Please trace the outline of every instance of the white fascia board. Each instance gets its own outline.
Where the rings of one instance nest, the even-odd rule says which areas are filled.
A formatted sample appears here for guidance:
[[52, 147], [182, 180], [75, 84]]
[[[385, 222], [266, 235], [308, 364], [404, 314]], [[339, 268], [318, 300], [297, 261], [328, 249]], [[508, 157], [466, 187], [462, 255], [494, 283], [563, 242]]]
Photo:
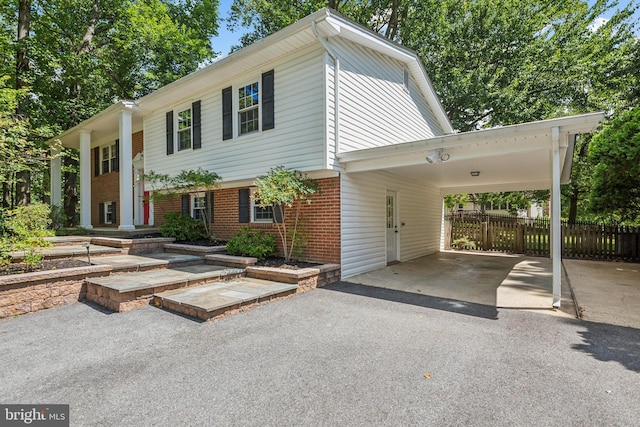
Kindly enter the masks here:
[[[170, 105], [174, 99], [173, 94], [187, 88], [192, 84], [203, 78], [210, 75], [216, 79], [216, 74], [227, 68], [231, 69], [234, 75], [239, 74], [242, 70], [237, 69], [238, 63], [245, 59], [251, 59], [252, 56], [258, 53], [262, 53], [279, 42], [293, 36], [298, 33], [306, 30], [310, 30], [311, 22], [314, 21], [318, 23], [326, 20], [330, 14], [328, 9], [324, 8], [299, 20], [294, 23], [235, 52], [213, 63], [175, 81], [166, 85], [147, 95], [139, 99], [137, 103], [142, 108], [151, 111], [158, 109], [163, 103], [162, 99], [166, 97], [168, 99], [164, 104]], [[251, 61], [249, 62], [253, 68], [258, 65]], [[327, 28], [326, 24], [323, 28]]]
[[455, 194], [476, 193], [498, 192], [517, 191], [548, 189], [551, 187], [551, 179], [547, 180], [529, 181], [520, 181], [513, 183], [498, 183], [479, 185], [475, 186], [471, 185], [456, 187], [441, 187], [440, 190], [441, 195]]
[[123, 100], [113, 104], [95, 115], [83, 121], [77, 125], [65, 131], [56, 137], [47, 141], [47, 145], [53, 145], [62, 140], [64, 146], [73, 146], [79, 144], [71, 144], [66, 141], [71, 138], [82, 130], [87, 130], [92, 131], [95, 127], [99, 126], [106, 121], [110, 121], [117, 120], [120, 111], [130, 109], [134, 111], [138, 111], [138, 109], [135, 101], [131, 100]]
[[342, 163], [387, 157], [396, 155], [417, 154], [437, 148], [445, 149], [468, 146], [477, 146], [485, 143], [506, 141], [524, 138], [545, 138], [550, 136], [551, 128], [556, 126], [560, 128], [561, 134], [567, 134], [584, 133], [593, 131], [604, 117], [604, 113], [589, 113], [587, 114], [513, 125], [497, 128], [479, 130], [448, 135], [410, 142], [359, 150], [339, 154], [338, 159]]

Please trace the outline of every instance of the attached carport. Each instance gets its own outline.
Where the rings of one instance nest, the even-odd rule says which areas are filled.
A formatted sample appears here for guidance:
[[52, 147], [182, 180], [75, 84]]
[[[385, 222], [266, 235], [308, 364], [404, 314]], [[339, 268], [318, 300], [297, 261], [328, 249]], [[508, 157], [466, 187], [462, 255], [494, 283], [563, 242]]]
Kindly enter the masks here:
[[560, 184], [569, 182], [576, 135], [592, 132], [604, 118], [603, 113], [591, 113], [490, 129], [447, 135], [418, 141], [341, 153], [338, 157], [347, 174], [376, 171], [383, 171], [404, 179], [423, 182], [439, 189], [442, 196], [451, 194], [551, 189], [551, 247], [553, 306], [560, 307], [562, 298], [561, 277]]

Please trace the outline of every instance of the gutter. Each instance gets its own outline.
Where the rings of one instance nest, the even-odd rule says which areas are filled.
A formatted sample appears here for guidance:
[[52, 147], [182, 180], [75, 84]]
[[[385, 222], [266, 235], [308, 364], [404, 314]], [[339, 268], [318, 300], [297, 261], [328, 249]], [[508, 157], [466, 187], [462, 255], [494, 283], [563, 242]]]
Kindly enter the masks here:
[[334, 62], [334, 129], [335, 151], [335, 157], [337, 161], [339, 150], [340, 124], [340, 108], [339, 110], [340, 102], [340, 62], [339, 58], [333, 49], [332, 49], [327, 40], [323, 39], [320, 35], [317, 29], [315, 20], [311, 20], [311, 27], [315, 36], [322, 45]]

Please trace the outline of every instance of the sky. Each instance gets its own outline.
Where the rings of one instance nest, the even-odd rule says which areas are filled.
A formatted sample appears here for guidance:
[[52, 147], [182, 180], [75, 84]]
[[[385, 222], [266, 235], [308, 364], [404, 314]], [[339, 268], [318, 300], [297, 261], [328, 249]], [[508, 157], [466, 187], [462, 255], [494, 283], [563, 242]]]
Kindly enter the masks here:
[[[212, 38], [212, 45], [214, 50], [220, 53], [219, 59], [229, 54], [232, 45], [239, 45], [239, 39], [246, 30], [240, 28], [235, 32], [231, 32], [227, 30], [226, 21], [222, 21], [218, 31], [219, 35], [216, 37]], [[220, 18], [225, 19], [228, 17], [231, 5], [234, 0], [220, 0]], [[632, 0], [619, 0], [619, 6], [616, 8], [622, 8], [632, 2]], [[613, 14], [613, 10], [607, 14], [605, 14], [599, 22], [602, 23]], [[640, 9], [636, 11], [634, 16], [637, 22], [640, 22]], [[589, 5], [593, 5], [596, 0], [587, 0]], [[640, 34], [640, 28], [636, 28], [636, 33]]]
[[[233, 45], [239, 45], [239, 38], [247, 31], [240, 28], [235, 32], [231, 32], [227, 30], [227, 25], [226, 21], [222, 21], [218, 30], [219, 35], [212, 38], [212, 46], [215, 51], [220, 53], [219, 59], [227, 55]], [[220, 0], [219, 16], [224, 20], [228, 17], [231, 5], [234, 0]]]

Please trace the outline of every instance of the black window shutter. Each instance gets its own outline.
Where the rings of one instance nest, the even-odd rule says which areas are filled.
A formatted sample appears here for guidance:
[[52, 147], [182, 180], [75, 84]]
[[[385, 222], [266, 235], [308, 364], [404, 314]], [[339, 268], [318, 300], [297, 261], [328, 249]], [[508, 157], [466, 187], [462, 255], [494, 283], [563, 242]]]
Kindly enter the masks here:
[[104, 224], [105, 222], [104, 211], [105, 211], [104, 207], [104, 203], [99, 203], [99, 218], [98, 222], [101, 224]]
[[207, 217], [209, 222], [212, 223], [214, 222], [214, 192], [208, 192], [206, 195], [206, 201]]
[[100, 148], [95, 146], [94, 151], [94, 176], [96, 176], [96, 177], [100, 175]]
[[173, 111], [166, 112], [166, 154], [169, 155], [174, 154], [173, 128]]
[[117, 205], [115, 201], [113, 202], [111, 202], [113, 215], [113, 224], [117, 224]]
[[229, 87], [222, 90], [223, 131], [223, 140], [233, 139], [233, 118], [232, 87]]
[[273, 209], [274, 213], [274, 222], [278, 223], [282, 223], [283, 221], [284, 212], [285, 206], [283, 205], [274, 205], [272, 209]]
[[262, 118], [263, 122], [262, 127], [262, 131], [275, 128], [274, 117], [274, 70], [271, 70], [262, 74]]
[[239, 223], [250, 223], [250, 198], [249, 189], [239, 189]]
[[181, 212], [182, 216], [190, 216], [190, 198], [189, 194], [183, 194], [181, 198]]
[[115, 157], [115, 168], [113, 168], [112, 172], [116, 172], [119, 171], [119, 139], [116, 139], [115, 144], [115, 152], [116, 150]]
[[192, 149], [201, 149], [201, 101], [199, 100], [192, 103], [192, 130], [193, 142]]

